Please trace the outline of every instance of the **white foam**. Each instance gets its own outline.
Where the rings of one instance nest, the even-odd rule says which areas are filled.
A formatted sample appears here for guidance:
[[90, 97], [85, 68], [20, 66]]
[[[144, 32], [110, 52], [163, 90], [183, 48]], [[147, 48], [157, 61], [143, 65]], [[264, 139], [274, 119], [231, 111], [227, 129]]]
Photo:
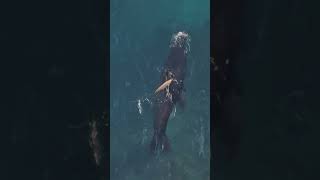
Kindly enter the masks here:
[[190, 46], [191, 38], [189, 34], [185, 32], [181, 31], [183, 32], [179, 32], [175, 34], [174, 33], [171, 39], [170, 46], [168, 47], [180, 47], [184, 48], [184, 53], [186, 54], [190, 52]]

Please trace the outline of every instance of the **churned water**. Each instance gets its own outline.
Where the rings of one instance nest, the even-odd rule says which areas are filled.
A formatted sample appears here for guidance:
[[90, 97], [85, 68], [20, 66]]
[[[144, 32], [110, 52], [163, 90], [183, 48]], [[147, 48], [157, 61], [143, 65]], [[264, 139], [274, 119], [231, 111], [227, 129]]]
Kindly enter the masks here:
[[[210, 91], [209, 77], [210, 37], [210, 21], [209, 0], [164, 0], [160, 1], [146, 0], [111, 0], [110, 41], [111, 48], [110, 91], [111, 100], [110, 105], [110, 171], [112, 180], [193, 180], [208, 180], [210, 175]], [[171, 152], [154, 156], [149, 153], [149, 146], [153, 133], [152, 97], [155, 90], [159, 85], [161, 68], [168, 55], [170, 40], [173, 34], [179, 31], [185, 31], [191, 36], [190, 49], [187, 60], [188, 65], [187, 76], [185, 81], [186, 91], [186, 106], [184, 110], [176, 107], [172, 113], [168, 123], [167, 133], [171, 146]]]

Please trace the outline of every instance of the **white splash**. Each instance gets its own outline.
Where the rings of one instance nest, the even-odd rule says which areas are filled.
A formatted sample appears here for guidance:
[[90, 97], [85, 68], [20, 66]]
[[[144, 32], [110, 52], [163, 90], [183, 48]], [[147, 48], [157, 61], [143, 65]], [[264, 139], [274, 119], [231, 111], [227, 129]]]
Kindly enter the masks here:
[[190, 45], [191, 39], [190, 35], [185, 32], [179, 32], [175, 34], [174, 33], [171, 39], [170, 46], [168, 47], [180, 47], [184, 48], [184, 52], [186, 55], [189, 51], [190, 53]]
[[143, 110], [141, 104], [141, 100], [140, 99], [136, 102], [139, 102], [137, 103], [137, 107], [140, 115], [141, 113], [142, 115]]
[[173, 117], [174, 119], [176, 112], [176, 106], [174, 106]]
[[152, 104], [152, 102], [147, 98], [145, 98], [144, 101], [148, 102], [151, 106]]

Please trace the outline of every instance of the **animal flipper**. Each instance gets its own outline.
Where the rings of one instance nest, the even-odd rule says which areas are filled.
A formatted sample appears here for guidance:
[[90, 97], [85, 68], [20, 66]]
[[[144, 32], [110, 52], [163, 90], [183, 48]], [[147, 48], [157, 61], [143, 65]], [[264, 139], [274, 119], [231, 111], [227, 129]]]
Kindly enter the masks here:
[[160, 135], [156, 135], [156, 133], [153, 137], [153, 138], [150, 145], [151, 151], [152, 153], [163, 152], [169, 152], [171, 148], [170, 145], [170, 143], [168, 137], [164, 134]]
[[163, 90], [170, 85], [173, 80], [174, 79], [170, 79], [166, 81], [156, 89], [155, 93], [159, 93], [158, 92]]

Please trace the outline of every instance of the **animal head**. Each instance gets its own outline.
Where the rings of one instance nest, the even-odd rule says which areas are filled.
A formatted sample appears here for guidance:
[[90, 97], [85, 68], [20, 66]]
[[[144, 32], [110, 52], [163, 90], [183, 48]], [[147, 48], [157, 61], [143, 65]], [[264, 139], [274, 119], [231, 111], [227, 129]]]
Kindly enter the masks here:
[[190, 53], [190, 44], [191, 38], [189, 34], [185, 32], [179, 32], [175, 34], [174, 33], [171, 39], [170, 45], [170, 49], [172, 47], [180, 47], [184, 49], [184, 52], [186, 55], [189, 51]]

